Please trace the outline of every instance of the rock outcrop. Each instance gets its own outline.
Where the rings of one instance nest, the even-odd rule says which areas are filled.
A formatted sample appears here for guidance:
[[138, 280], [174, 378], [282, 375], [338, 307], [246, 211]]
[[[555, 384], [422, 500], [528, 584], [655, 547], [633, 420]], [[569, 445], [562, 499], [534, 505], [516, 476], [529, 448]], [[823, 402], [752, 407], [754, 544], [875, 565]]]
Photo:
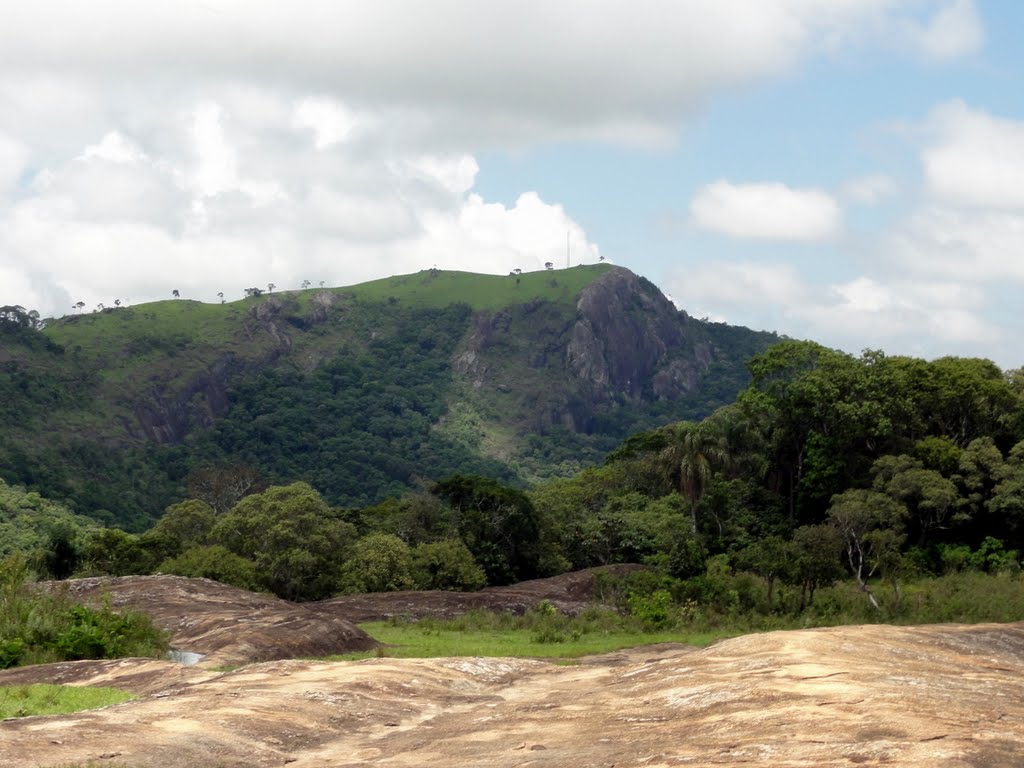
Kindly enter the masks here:
[[672, 766], [775, 766], [839, 768], [861, 765], [906, 768], [1017, 768], [1024, 753], [1024, 628], [1018, 625], [899, 627], [874, 625], [751, 635], [722, 642], [707, 649], [666, 646], [616, 653], [567, 667], [533, 660], [485, 658], [373, 659], [357, 662], [276, 661], [224, 673], [173, 671], [166, 662], [166, 687], [160, 691], [152, 676], [162, 674], [152, 661], [78, 662], [75, 684], [97, 683], [139, 691], [144, 698], [98, 711], [6, 721], [0, 725], [0, 763], [7, 768], [96, 764], [150, 768], [238, 767], [483, 766], [490, 768], [668, 768]]

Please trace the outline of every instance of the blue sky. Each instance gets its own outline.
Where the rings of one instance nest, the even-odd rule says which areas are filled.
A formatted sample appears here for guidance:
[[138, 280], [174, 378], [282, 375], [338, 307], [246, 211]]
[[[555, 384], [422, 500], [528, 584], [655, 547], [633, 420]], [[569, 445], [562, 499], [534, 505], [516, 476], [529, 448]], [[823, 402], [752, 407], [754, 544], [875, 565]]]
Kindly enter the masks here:
[[604, 257], [652, 279], [686, 312], [819, 341], [854, 352], [867, 348], [932, 357], [948, 354], [987, 356], [1006, 368], [1021, 366], [1018, 296], [1024, 280], [1024, 113], [1019, 33], [1024, 27], [1024, 5], [1006, 0], [618, 0], [376, 2], [193, 0], [158, 7], [122, 0], [42, 0], [5, 13], [0, 37], [0, 180], [0, 299], [59, 316], [83, 300], [87, 308], [168, 298], [172, 289], [199, 300], [236, 299], [251, 285], [345, 284], [432, 266], [498, 273], [563, 263], [567, 231], [575, 264]]

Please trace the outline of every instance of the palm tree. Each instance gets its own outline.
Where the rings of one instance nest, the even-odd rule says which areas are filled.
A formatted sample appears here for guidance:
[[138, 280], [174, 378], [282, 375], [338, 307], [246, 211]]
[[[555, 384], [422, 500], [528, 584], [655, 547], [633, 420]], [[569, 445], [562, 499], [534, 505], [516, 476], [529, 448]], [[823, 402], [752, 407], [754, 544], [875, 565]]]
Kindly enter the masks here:
[[276, 284], [272, 283], [268, 283], [268, 292], [272, 294], [273, 291], [276, 286]]
[[692, 531], [697, 533], [697, 506], [710, 484], [716, 469], [723, 468], [728, 462], [728, 452], [722, 435], [711, 423], [705, 422], [698, 424], [683, 422], [677, 426], [669, 444], [662, 453], [671, 474], [678, 477], [678, 488], [681, 495], [689, 501]]

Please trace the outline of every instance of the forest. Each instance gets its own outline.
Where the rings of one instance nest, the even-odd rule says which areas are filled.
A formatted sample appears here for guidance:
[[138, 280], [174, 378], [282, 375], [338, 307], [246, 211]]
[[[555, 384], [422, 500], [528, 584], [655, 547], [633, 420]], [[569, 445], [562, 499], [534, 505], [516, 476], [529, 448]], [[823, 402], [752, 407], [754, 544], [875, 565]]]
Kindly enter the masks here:
[[607, 456], [603, 464], [523, 490], [480, 474], [455, 473], [369, 506], [330, 506], [321, 489], [305, 481], [272, 485], [249, 465], [213, 463], [189, 473], [187, 498], [170, 505], [151, 529], [135, 534], [97, 525], [21, 489], [3, 486], [0, 526], [30, 507], [46, 511], [48, 522], [22, 534], [16, 548], [28, 553], [36, 572], [62, 578], [69, 575], [165, 573], [206, 577], [304, 602], [349, 593], [416, 588], [470, 590], [610, 563], [644, 563], [650, 568], [615, 588], [637, 610], [697, 611], [709, 621], [741, 616], [757, 627], [785, 621], [1013, 619], [1022, 606], [995, 596], [1019, 591], [1020, 552], [1024, 549], [1024, 376], [981, 359], [945, 358], [929, 361], [868, 351], [857, 357], [809, 342], [784, 340], [749, 360], [751, 383], [734, 401], [700, 422], [677, 422], [632, 435]]

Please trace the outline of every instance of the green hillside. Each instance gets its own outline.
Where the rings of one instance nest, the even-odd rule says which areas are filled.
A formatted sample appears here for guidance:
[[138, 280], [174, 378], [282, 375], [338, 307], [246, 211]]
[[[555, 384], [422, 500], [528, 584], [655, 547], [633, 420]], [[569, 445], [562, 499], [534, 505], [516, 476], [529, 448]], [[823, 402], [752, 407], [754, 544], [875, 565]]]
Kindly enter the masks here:
[[625, 435], [679, 418], [700, 418], [731, 399], [748, 381], [744, 360], [777, 339], [772, 335], [697, 321], [675, 310], [653, 285], [621, 268], [605, 264], [501, 276], [430, 270], [352, 286], [267, 293], [220, 305], [177, 299], [60, 318], [39, 331], [6, 322], [0, 332], [0, 478], [36, 490], [102, 522], [142, 529], [169, 503], [183, 497], [191, 473], [209, 466], [245, 465], [273, 484], [305, 479], [323, 492], [331, 504], [361, 506], [459, 471], [476, 472], [518, 485], [572, 473], [599, 462]]

